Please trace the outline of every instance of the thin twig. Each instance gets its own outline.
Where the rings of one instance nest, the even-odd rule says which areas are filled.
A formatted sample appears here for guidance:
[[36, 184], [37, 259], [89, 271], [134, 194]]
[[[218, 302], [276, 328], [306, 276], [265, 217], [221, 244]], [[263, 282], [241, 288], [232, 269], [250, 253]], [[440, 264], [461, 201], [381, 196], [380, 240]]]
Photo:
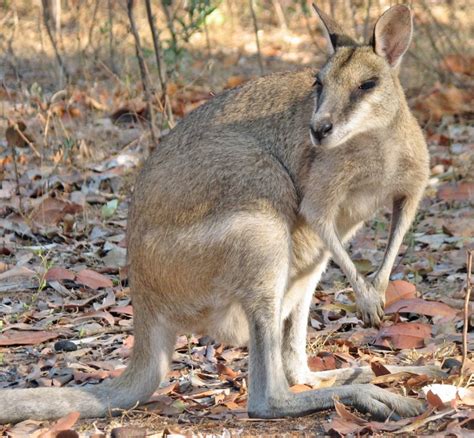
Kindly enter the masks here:
[[257, 54], [259, 65], [261, 75], [263, 75], [264, 74], [264, 70], [261, 53], [258, 32], [258, 25], [256, 16], [254, 8], [253, 0], [249, 0], [249, 5], [253, 23], [256, 41], [257, 50]]
[[51, 12], [49, 7], [48, 0], [42, 0], [43, 19], [45, 26], [47, 30], [48, 36], [52, 45], [60, 71], [60, 82], [62, 82], [63, 76], [68, 83], [69, 81], [69, 73], [60, 54], [58, 49], [56, 40], [52, 32], [50, 23], [51, 21]]
[[14, 124], [13, 127], [17, 133], [22, 139], [24, 142], [28, 144], [33, 151], [35, 155], [39, 158], [41, 158], [41, 155], [34, 145], [27, 136], [24, 135], [24, 134], [18, 126], [17, 124]]
[[134, 37], [135, 42], [136, 54], [138, 61], [145, 97], [149, 114], [150, 131], [153, 147], [156, 147], [157, 143], [157, 136], [155, 133], [155, 119], [152, 101], [152, 93], [148, 75], [139, 36], [136, 26], [134, 15], [135, 0], [127, 0], [127, 10], [132, 33]]
[[463, 338], [463, 353], [462, 355], [461, 378], [463, 377], [467, 365], [468, 343], [468, 337], [469, 315], [469, 310], [470, 298], [472, 286], [471, 280], [472, 264], [472, 259], [474, 251], [470, 250], [467, 253], [467, 259], [466, 263], [467, 267], [466, 282], [466, 293], [464, 305], [464, 315]]
[[174, 21], [169, 9], [168, 10], [167, 2], [166, 0], [162, 0], [161, 2], [162, 6], [166, 19], [167, 26], [171, 37], [171, 48], [175, 56], [174, 60], [175, 62], [174, 70], [176, 70], [176, 56], [178, 53], [178, 44], [177, 37], [174, 25]]
[[[7, 134], [7, 143], [10, 147], [14, 170], [16, 183], [16, 188], [15, 192], [18, 197], [19, 201], [19, 208], [21, 214], [23, 210], [22, 206], [20, 190], [20, 185], [18, 169], [16, 158], [16, 155], [15, 142], [9, 140], [9, 136]], [[15, 123], [13, 126], [16, 131], [19, 131], [17, 124]]]
[[113, 29], [114, 18], [112, 0], [108, 0], [108, 27], [109, 45], [110, 67], [113, 72], [117, 74], [117, 68], [115, 58], [115, 43]]
[[91, 25], [89, 29], [88, 35], [87, 42], [83, 50], [84, 54], [86, 52], [91, 45], [92, 44], [94, 29], [99, 20], [96, 19], [100, 1], [96, 0], [94, 8], [92, 15]]
[[161, 89], [161, 96], [160, 100], [163, 107], [163, 114], [166, 118], [169, 126], [174, 127], [174, 118], [169, 97], [167, 93], [167, 79], [166, 70], [163, 64], [161, 45], [158, 30], [156, 26], [155, 18], [152, 12], [150, 0], [145, 1], [147, 16], [152, 36], [159, 78]]

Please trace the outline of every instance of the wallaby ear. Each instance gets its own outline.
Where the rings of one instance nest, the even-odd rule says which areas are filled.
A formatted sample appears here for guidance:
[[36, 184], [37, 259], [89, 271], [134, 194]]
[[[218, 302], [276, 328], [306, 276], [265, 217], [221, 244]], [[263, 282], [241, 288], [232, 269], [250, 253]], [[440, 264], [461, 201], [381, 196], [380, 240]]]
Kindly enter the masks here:
[[384, 57], [392, 67], [397, 67], [408, 48], [412, 39], [413, 27], [413, 23], [411, 11], [406, 5], [395, 5], [386, 11], [378, 20], [374, 28], [373, 43], [375, 53]]
[[330, 16], [325, 13], [320, 9], [313, 3], [312, 6], [316, 13], [319, 17], [322, 25], [321, 27], [324, 35], [327, 41], [330, 55], [332, 55], [335, 51], [338, 46], [350, 46], [357, 45], [355, 41], [350, 38], [351, 37], [346, 36], [343, 30]]

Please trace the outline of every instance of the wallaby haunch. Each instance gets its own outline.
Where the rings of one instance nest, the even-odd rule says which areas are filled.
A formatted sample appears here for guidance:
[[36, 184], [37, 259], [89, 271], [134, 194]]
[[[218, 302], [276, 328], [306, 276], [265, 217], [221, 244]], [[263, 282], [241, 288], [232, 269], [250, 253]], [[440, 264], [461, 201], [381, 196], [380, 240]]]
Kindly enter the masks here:
[[[368, 367], [313, 373], [308, 369], [305, 348], [307, 321], [312, 294], [331, 256], [344, 272], [355, 291], [359, 313], [367, 324], [379, 325], [384, 310], [384, 293], [399, 246], [414, 217], [428, 178], [428, 151], [419, 126], [409, 110], [398, 76], [399, 65], [412, 37], [412, 17], [409, 8], [397, 4], [384, 13], [376, 23], [371, 45], [357, 45], [326, 15], [316, 8], [326, 32], [331, 55], [319, 73], [309, 69], [294, 73], [276, 74], [261, 78], [224, 93], [191, 113], [167, 136], [148, 159], [136, 182], [128, 225], [129, 278], [134, 308], [135, 345], [129, 366], [119, 378], [94, 386], [79, 388], [5, 390], [0, 395], [0, 422], [15, 422], [28, 418], [53, 419], [78, 410], [84, 418], [108, 415], [115, 408], [129, 408], [148, 399], [168, 372], [177, 334], [191, 332], [211, 335], [221, 342], [249, 346], [249, 416], [267, 418], [301, 415], [334, 406], [333, 396], [378, 418], [413, 416], [423, 409], [422, 403], [367, 384], [373, 375]], [[392, 227], [384, 259], [371, 284], [361, 277], [343, 246], [386, 200], [393, 204]], [[288, 385], [312, 383], [335, 376], [338, 386], [293, 394]]]

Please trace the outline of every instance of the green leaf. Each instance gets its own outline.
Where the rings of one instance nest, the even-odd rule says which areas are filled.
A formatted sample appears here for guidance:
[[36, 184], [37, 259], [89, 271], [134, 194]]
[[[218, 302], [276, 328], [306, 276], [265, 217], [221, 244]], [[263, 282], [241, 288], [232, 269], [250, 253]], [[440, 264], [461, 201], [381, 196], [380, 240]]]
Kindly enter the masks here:
[[115, 199], [108, 202], [102, 207], [101, 212], [102, 216], [104, 219], [108, 219], [113, 216], [113, 215], [117, 209], [118, 205], [118, 201], [119, 200]]

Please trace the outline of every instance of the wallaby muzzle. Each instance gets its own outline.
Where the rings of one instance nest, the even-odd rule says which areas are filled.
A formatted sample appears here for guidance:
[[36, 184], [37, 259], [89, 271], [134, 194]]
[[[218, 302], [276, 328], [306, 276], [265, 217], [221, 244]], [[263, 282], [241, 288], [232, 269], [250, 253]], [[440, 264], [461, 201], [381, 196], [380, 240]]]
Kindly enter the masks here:
[[316, 123], [312, 124], [314, 125], [310, 127], [311, 136], [315, 139], [320, 143], [322, 139], [328, 137], [333, 129], [333, 125], [330, 119], [329, 118], [325, 118], [320, 121]]

